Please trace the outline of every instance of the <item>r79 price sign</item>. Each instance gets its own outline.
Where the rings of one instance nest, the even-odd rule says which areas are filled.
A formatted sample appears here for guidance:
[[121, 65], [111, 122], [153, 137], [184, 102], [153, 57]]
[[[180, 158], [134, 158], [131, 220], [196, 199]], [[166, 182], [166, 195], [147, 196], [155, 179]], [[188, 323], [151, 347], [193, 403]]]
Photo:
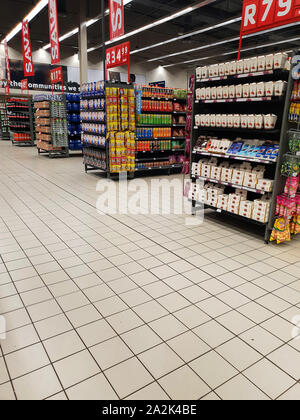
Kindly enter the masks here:
[[121, 44], [106, 50], [106, 63], [107, 69], [108, 69], [129, 64], [130, 52], [130, 42], [126, 42], [126, 43]]
[[300, 0], [244, 0], [241, 31], [242, 35], [253, 33], [279, 26], [282, 26], [294, 22], [300, 21]]
[[62, 67], [59, 67], [50, 71], [50, 78], [51, 84], [63, 83], [63, 76]]

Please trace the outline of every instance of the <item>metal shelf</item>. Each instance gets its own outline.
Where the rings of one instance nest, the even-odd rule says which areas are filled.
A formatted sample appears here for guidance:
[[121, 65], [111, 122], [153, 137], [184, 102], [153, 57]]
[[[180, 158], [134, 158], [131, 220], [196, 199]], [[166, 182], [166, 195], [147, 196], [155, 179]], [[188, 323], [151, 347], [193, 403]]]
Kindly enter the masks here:
[[239, 189], [246, 190], [246, 191], [255, 193], [263, 195], [267, 193], [266, 191], [258, 190], [253, 188], [249, 188], [247, 187], [235, 184], [224, 182], [220, 180], [217, 180], [209, 178], [201, 177], [202, 176], [191, 175], [193, 178], [205, 181], [206, 182], [211, 182], [217, 184], [226, 186]]
[[273, 160], [273, 161], [256, 158], [250, 158], [241, 156], [225, 155], [209, 153], [195, 150], [194, 149], [192, 153], [195, 154], [212, 157], [216, 157], [220, 158], [231, 159], [235, 160], [244, 161], [256, 163], [269, 164], [276, 164], [277, 162], [277, 160]]
[[159, 167], [143, 168], [137, 168], [136, 167], [135, 172], [146, 171], [161, 170], [172, 169], [176, 168], [177, 169], [182, 168], [182, 164], [173, 164], [175, 165], [163, 166]]
[[196, 105], [197, 104], [201, 103], [208, 104], [229, 103], [241, 103], [262, 102], [279, 102], [283, 100], [285, 96], [272, 96], [270, 97], [266, 97], [246, 98], [242, 98], [222, 99], [200, 100], [195, 100]]
[[145, 154], [146, 153], [152, 153], [150, 154], [157, 153], [162, 153], [179, 152], [183, 152], [186, 150], [184, 149], [170, 149], [168, 150], [158, 150], [142, 151], [138, 151], [134, 152], [137, 154], [141, 153]]
[[275, 75], [279, 77], [288, 74], [288, 71], [286, 71], [282, 69], [272, 69], [274, 70], [269, 70], [253, 72], [240, 74], [221, 76], [212, 77], [208, 78], [200, 79], [196, 79], [196, 83], [203, 83], [219, 81], [226, 80], [231, 80], [247, 78], [251, 78], [262, 77], [272, 75], [276, 76]]
[[219, 127], [208, 127], [194, 126], [195, 131], [196, 130], [211, 131], [222, 132], [245, 133], [252, 134], [250, 133], [257, 134], [261, 134], [265, 135], [270, 134], [280, 134], [281, 130], [279, 129], [266, 130], [266, 129], [259, 130], [246, 128], [231, 128], [225, 127], [227, 128]]

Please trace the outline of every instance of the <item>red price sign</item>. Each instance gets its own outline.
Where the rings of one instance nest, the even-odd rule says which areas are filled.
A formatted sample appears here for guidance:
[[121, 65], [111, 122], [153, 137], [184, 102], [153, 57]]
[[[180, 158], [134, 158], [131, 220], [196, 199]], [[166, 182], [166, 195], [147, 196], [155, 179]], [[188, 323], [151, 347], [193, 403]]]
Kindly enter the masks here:
[[51, 64], [54, 65], [59, 63], [60, 61], [60, 53], [59, 36], [58, 25], [57, 4], [57, 0], [49, 0], [48, 6], [49, 10], [49, 27], [50, 33], [51, 55]]
[[279, 26], [282, 26], [294, 22], [300, 21], [300, 0], [244, 0], [241, 30], [241, 35], [244, 35], [257, 32]]
[[110, 0], [109, 3], [109, 10], [110, 32], [110, 40], [112, 40], [121, 36], [124, 35], [124, 9], [123, 0]]
[[8, 96], [10, 93], [10, 88], [9, 84], [5, 86], [5, 96]]
[[28, 91], [28, 79], [23, 79], [25, 80], [21, 80], [21, 89], [22, 93], [24, 91]]
[[50, 78], [51, 84], [63, 83], [63, 76], [62, 67], [59, 67], [50, 71]]
[[28, 21], [24, 20], [22, 23], [22, 39], [23, 53], [24, 75], [26, 77], [30, 76], [34, 76], [34, 71], [32, 54], [31, 43], [30, 38]]
[[106, 50], [106, 63], [107, 69], [108, 69], [129, 64], [130, 60], [130, 42], [125, 42], [127, 43], [120, 44]]

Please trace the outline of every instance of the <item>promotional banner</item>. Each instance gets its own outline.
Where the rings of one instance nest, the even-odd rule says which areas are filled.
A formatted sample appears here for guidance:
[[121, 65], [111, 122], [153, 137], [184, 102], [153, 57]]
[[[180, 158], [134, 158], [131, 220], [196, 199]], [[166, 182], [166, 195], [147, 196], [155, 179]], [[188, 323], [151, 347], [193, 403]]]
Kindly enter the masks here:
[[10, 92], [10, 88], [8, 84], [6, 87], [5, 85], [5, 96], [9, 96]]
[[242, 36], [248, 34], [258, 32], [263, 30], [285, 25], [290, 23], [300, 21], [300, 0], [244, 0], [241, 30]]
[[121, 36], [125, 34], [124, 25], [124, 9], [123, 0], [110, 0], [109, 3], [109, 10], [110, 32], [110, 40], [112, 40]]
[[59, 36], [58, 25], [57, 4], [57, 0], [49, 0], [49, 30], [50, 34], [51, 56], [51, 65], [59, 64], [60, 60], [60, 55]]
[[29, 29], [29, 25], [27, 20], [22, 21], [22, 37], [23, 53], [24, 73], [24, 77], [34, 76], [34, 69], [32, 55], [31, 43], [30, 38]]
[[6, 66], [6, 78], [9, 83], [11, 80], [10, 66], [9, 57], [7, 41], [4, 41], [5, 56]]

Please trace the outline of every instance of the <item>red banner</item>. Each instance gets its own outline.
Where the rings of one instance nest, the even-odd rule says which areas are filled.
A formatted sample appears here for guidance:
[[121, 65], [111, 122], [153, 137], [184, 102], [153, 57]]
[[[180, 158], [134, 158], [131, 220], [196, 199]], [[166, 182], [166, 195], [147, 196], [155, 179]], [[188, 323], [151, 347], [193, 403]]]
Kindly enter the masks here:
[[10, 88], [9, 84], [5, 86], [5, 96], [9, 96], [10, 94]]
[[50, 78], [51, 84], [63, 83], [63, 76], [62, 67], [59, 67], [50, 71]]
[[275, 27], [285, 25], [291, 23], [300, 21], [300, 0], [244, 0], [241, 30], [241, 34], [242, 36], [247, 34], [254, 33]]
[[110, 40], [112, 40], [121, 36], [125, 34], [124, 25], [124, 9], [123, 0], [110, 0], [109, 3], [109, 11], [110, 33]]
[[23, 55], [24, 75], [25, 77], [34, 76], [34, 69], [32, 55], [31, 43], [30, 38], [28, 21], [24, 20], [22, 23], [22, 35]]
[[106, 63], [107, 69], [108, 69], [129, 64], [130, 60], [130, 42], [125, 42], [127, 43], [120, 44], [106, 50]]
[[49, 28], [50, 34], [51, 56], [51, 64], [54, 65], [59, 63], [60, 61], [60, 56], [59, 35], [58, 26], [57, 5], [57, 0], [49, 0]]
[[28, 88], [28, 79], [24, 79], [22, 80], [21, 81], [21, 91], [24, 92], [22, 91], [26, 91], [30, 90]]
[[6, 64], [6, 81], [7, 79], [9, 84], [11, 80], [10, 66], [9, 59], [9, 57], [7, 41], [4, 41], [5, 56]]

